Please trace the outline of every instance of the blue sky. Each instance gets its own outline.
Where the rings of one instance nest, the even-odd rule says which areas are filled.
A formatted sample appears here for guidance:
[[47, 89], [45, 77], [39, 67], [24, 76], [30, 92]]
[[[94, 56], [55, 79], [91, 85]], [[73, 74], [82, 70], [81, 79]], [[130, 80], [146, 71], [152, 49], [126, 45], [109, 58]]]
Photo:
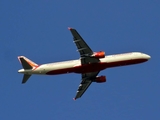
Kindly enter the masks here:
[[[126, 120], [152, 120], [150, 119], [159, 120], [160, 118], [160, 93], [160, 83], [159, 64], [160, 56], [159, 52], [160, 38], [160, 17], [159, 13], [160, 9], [160, 0], [104, 0], [94, 1], [56, 0], [0, 0], [0, 48], [1, 52], [0, 57], [1, 63], [0, 96], [0, 120], [7, 120], [13, 119], [22, 120], [35, 119], [44, 120], [63, 119], [90, 120], [95, 120], [99, 119], [104, 120]], [[104, 50], [108, 55], [112, 54], [136, 51], [147, 53], [152, 57], [148, 62], [141, 64], [104, 70], [99, 75], [107, 75], [107, 82], [103, 84], [99, 84], [93, 83], [82, 97], [76, 101], [72, 100], [76, 93], [81, 78], [79, 74], [70, 74], [54, 76], [32, 76], [26, 84], [21, 84], [23, 74], [18, 74], [17, 70], [22, 68], [16, 56], [23, 55], [39, 64], [74, 59], [78, 59], [79, 55], [73, 42], [71, 34], [67, 27], [72, 27], [77, 29], [77, 30], [88, 44], [94, 51]]]

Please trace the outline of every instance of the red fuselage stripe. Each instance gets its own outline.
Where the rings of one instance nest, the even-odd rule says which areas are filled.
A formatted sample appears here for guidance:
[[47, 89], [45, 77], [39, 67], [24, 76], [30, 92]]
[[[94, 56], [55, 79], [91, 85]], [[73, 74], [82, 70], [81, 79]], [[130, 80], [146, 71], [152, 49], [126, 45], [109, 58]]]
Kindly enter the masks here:
[[102, 63], [97, 63], [87, 64], [83, 65], [70, 68], [56, 70], [50, 71], [45, 74], [49, 75], [54, 75], [59, 74], [70, 73], [74, 72], [75, 73], [86, 73], [99, 71], [103, 70], [107, 68], [122, 66], [136, 64], [141, 63], [147, 61], [146, 59], [135, 59], [137, 60], [132, 60], [120, 61], [116, 62], [104, 63], [100, 62]]

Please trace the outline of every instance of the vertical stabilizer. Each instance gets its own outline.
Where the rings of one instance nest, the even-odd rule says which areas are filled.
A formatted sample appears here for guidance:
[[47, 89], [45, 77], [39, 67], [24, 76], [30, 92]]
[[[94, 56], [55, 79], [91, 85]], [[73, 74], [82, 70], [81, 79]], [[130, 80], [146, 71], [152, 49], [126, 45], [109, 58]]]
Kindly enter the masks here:
[[24, 69], [31, 69], [35, 67], [38, 67], [38, 64], [35, 63], [27, 58], [23, 56], [18, 56], [18, 58]]

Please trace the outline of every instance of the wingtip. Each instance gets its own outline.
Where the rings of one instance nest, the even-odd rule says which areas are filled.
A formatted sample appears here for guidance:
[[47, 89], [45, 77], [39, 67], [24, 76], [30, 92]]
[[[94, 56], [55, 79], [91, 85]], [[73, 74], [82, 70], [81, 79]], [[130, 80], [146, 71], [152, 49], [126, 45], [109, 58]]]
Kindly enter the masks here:
[[71, 30], [73, 28], [69, 27], [68, 26], [68, 30]]
[[26, 83], [22, 81], [22, 83], [20, 84], [24, 84]]
[[73, 98], [74, 102], [76, 99], [77, 98]]

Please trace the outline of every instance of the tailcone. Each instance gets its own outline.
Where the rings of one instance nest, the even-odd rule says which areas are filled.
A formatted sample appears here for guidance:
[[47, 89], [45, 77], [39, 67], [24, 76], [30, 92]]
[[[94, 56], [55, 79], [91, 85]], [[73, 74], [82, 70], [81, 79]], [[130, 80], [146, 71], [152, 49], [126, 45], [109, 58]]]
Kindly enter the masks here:
[[24, 69], [20, 69], [19, 71], [18, 69], [18, 73], [24, 73]]

